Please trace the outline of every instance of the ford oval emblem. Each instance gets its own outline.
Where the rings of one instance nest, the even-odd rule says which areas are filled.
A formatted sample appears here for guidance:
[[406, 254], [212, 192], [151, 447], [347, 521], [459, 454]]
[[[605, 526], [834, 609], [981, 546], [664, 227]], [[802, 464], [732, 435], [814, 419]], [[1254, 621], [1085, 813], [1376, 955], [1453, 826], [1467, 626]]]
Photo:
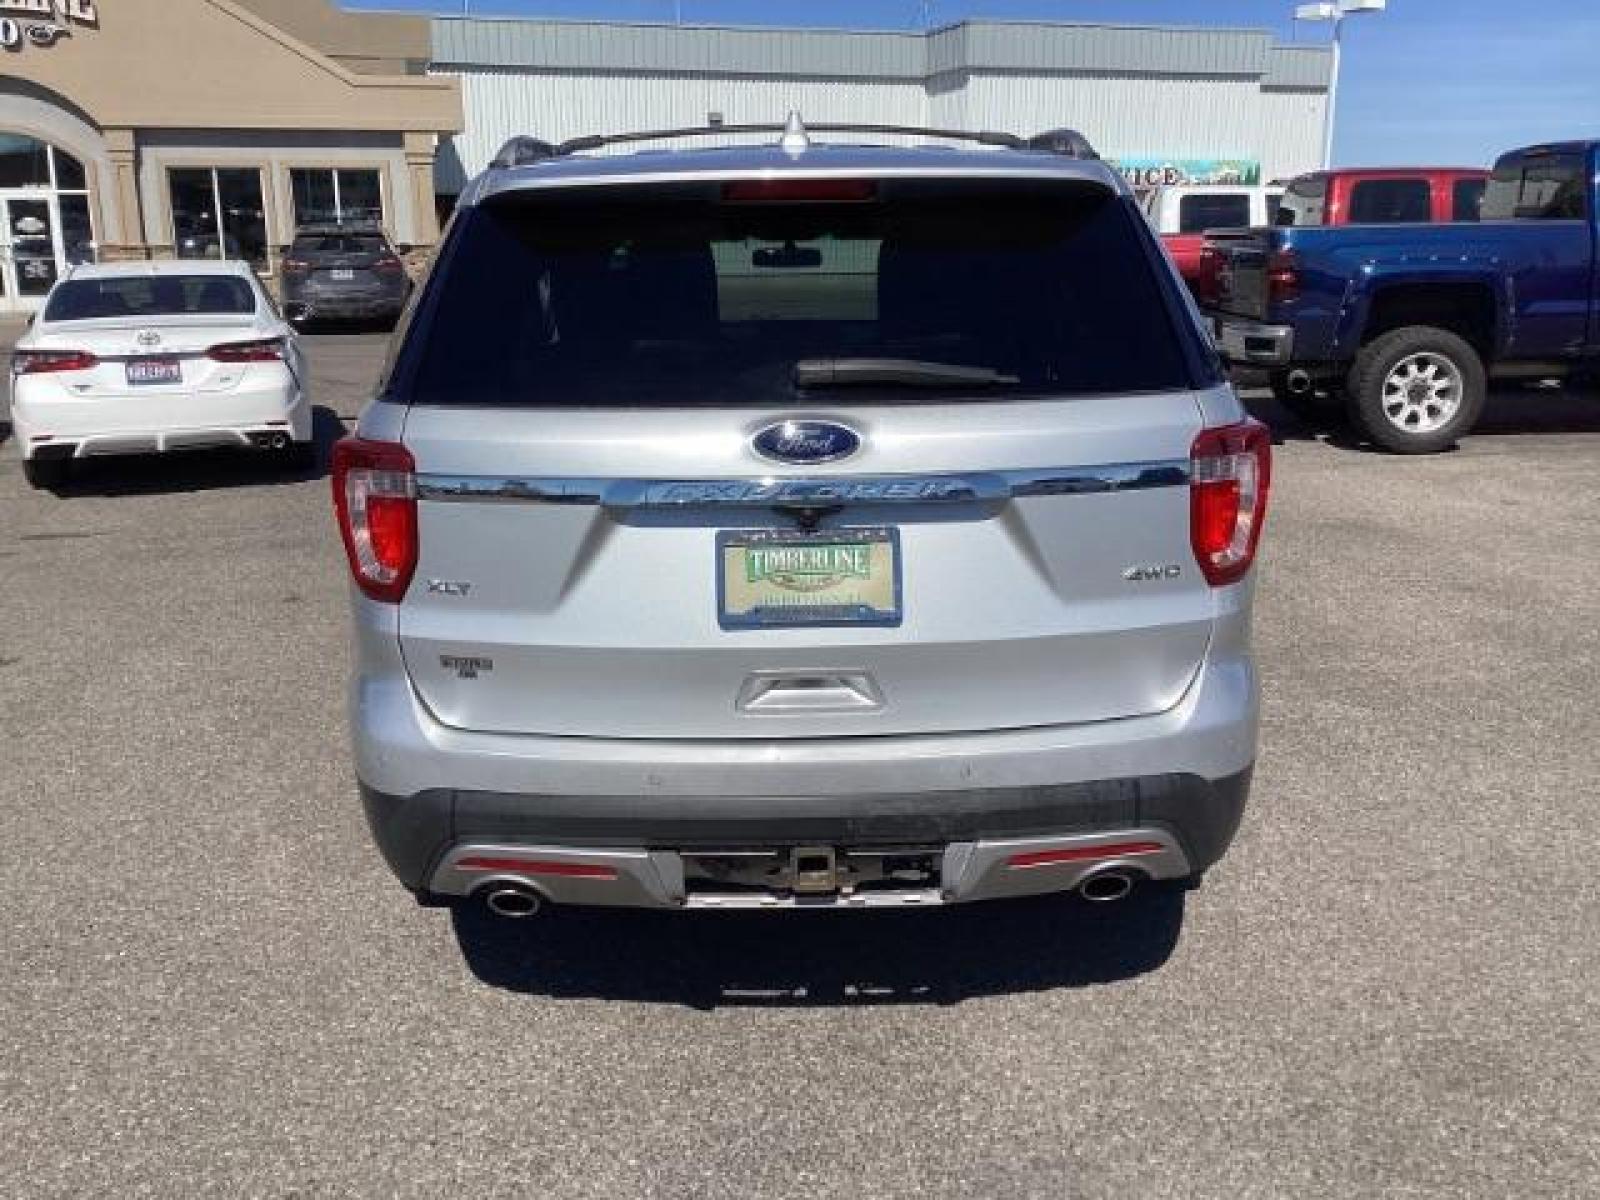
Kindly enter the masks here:
[[861, 445], [861, 437], [848, 427], [830, 422], [807, 420], [789, 420], [768, 426], [757, 432], [752, 440], [753, 449], [763, 457], [776, 462], [802, 464], [818, 464], [844, 459], [856, 453]]

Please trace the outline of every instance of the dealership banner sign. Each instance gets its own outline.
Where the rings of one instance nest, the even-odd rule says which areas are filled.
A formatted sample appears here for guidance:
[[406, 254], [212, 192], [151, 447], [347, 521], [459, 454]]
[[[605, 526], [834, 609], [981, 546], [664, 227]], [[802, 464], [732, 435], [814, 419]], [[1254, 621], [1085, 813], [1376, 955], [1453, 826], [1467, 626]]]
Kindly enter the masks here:
[[48, 47], [71, 35], [74, 26], [98, 27], [97, 0], [0, 0], [0, 50], [17, 51], [27, 46]]
[[1111, 160], [1112, 165], [1122, 173], [1135, 188], [1148, 188], [1189, 184], [1221, 184], [1254, 185], [1261, 182], [1261, 167], [1258, 161], [1243, 159], [1172, 159], [1153, 157], [1119, 157]]

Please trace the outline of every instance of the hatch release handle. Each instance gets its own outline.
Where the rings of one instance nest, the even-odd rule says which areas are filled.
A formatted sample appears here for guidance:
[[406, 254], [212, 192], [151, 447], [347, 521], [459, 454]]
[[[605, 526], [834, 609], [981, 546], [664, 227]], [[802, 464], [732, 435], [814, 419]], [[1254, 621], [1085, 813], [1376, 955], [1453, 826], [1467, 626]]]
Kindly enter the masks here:
[[859, 713], [877, 711], [884, 707], [883, 695], [869, 674], [857, 671], [763, 671], [751, 674], [740, 688], [736, 707], [739, 712], [755, 715], [789, 715], [823, 713]]

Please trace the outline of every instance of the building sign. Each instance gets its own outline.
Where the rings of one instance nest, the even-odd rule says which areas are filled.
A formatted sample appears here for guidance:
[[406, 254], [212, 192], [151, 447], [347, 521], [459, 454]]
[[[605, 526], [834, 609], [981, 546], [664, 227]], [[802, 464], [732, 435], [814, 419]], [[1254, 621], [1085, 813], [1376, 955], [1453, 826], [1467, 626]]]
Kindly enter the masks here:
[[1259, 161], [1243, 159], [1172, 159], [1152, 157], [1120, 157], [1112, 160], [1112, 165], [1122, 172], [1132, 186], [1139, 189], [1190, 184], [1218, 184], [1255, 185], [1261, 182], [1261, 170]]
[[0, 0], [0, 50], [17, 51], [26, 46], [48, 47], [71, 35], [74, 25], [94, 27], [99, 25], [95, 0]]

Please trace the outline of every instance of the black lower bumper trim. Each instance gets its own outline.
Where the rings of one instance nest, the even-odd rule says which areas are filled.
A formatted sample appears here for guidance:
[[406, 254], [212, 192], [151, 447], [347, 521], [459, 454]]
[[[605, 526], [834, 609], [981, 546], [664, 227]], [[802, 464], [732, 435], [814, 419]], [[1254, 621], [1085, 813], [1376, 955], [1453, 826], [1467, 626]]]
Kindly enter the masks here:
[[1171, 829], [1197, 873], [1221, 858], [1238, 829], [1249, 787], [1250, 770], [1216, 781], [1182, 773], [1035, 787], [950, 792], [810, 797], [551, 796], [438, 789], [398, 798], [362, 786], [363, 803], [375, 840], [395, 874], [412, 890], [420, 888], [441, 856], [455, 842], [470, 840], [554, 845], [660, 849], [821, 845], [942, 845], [951, 842], [1051, 834], [1084, 833], [1155, 824]]

